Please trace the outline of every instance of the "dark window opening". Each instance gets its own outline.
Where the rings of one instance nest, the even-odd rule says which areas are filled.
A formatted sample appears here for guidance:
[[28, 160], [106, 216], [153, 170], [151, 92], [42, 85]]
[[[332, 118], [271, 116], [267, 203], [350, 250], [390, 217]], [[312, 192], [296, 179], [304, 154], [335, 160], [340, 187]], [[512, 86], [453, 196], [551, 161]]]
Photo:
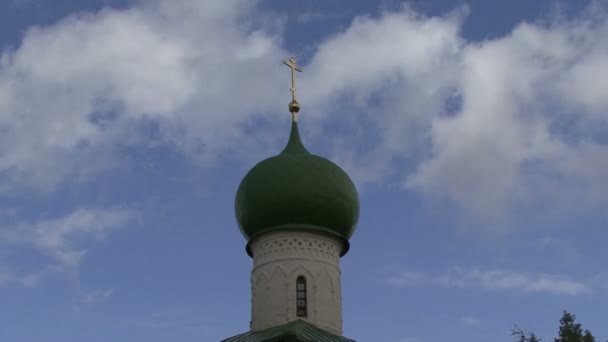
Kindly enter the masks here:
[[296, 283], [296, 311], [297, 317], [307, 317], [307, 296], [306, 279], [302, 276], [298, 276]]

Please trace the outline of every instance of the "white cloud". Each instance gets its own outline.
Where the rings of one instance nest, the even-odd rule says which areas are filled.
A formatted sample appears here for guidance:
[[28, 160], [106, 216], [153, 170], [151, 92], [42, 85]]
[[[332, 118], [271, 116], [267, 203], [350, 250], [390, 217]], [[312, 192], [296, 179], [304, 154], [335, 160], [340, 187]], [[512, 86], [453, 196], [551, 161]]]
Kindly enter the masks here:
[[579, 251], [575, 248], [573, 246], [571, 239], [559, 238], [555, 236], [545, 236], [540, 239], [538, 243], [541, 248], [548, 252], [552, 253], [552, 258], [560, 258], [564, 262], [571, 265], [581, 261], [583, 257]]
[[35, 286], [41, 278], [54, 273], [75, 270], [80, 264], [87, 250], [84, 245], [87, 241], [104, 239], [111, 231], [122, 228], [137, 217], [134, 213], [124, 210], [78, 209], [71, 213], [57, 218], [42, 219], [34, 222], [23, 222], [10, 226], [0, 228], [0, 246], [15, 246], [21, 248], [34, 248], [49, 256], [52, 260], [46, 265], [36, 270], [17, 275], [14, 271], [0, 272], [0, 283], [17, 282], [25, 286]]
[[[347, 29], [328, 38], [317, 47], [299, 82], [303, 112], [311, 126], [339, 119], [348, 133], [316, 131], [314, 139], [329, 146], [334, 160], [345, 167], [359, 183], [400, 184], [429, 198], [451, 201], [476, 218], [496, 218], [516, 210], [564, 212], [602, 208], [607, 202], [608, 149], [605, 126], [601, 125], [608, 112], [608, 87], [604, 74], [608, 73], [607, 7], [598, 2], [593, 9], [575, 19], [555, 21], [550, 24], [522, 23], [505, 36], [481, 42], [469, 42], [459, 32], [469, 10], [463, 7], [443, 17], [425, 17], [407, 8], [375, 17], [357, 17]], [[250, 1], [143, 1], [128, 9], [74, 15], [51, 26], [29, 29], [19, 47], [0, 55], [0, 173], [11, 181], [3, 183], [4, 190], [17, 183], [51, 190], [63, 180], [85, 177], [113, 163], [116, 145], [147, 143], [141, 124], [149, 121], [158, 126], [161, 144], [169, 144], [207, 165], [222, 152], [243, 153], [265, 137], [259, 134], [245, 145], [241, 126], [259, 114], [284, 112], [287, 92], [280, 60], [289, 54], [282, 48], [280, 19], [261, 13]]]
[[124, 210], [77, 209], [71, 213], [62, 217], [31, 222], [25, 222], [18, 224], [14, 227], [5, 227], [0, 230], [0, 244], [29, 245], [51, 254], [60, 264], [70, 267], [76, 267], [87, 250], [75, 247], [79, 241], [90, 239], [102, 240], [111, 230], [121, 228], [129, 221], [133, 219], [133, 214]]
[[62, 270], [62, 267], [57, 265], [46, 266], [39, 269], [33, 271], [23, 272], [17, 272], [7, 265], [0, 266], [0, 287], [16, 284], [26, 287], [33, 287], [37, 285], [41, 279], [51, 274], [63, 271]]
[[18, 278], [14, 279], [16, 282], [26, 287], [33, 287], [37, 285], [44, 278], [50, 275], [64, 271], [65, 271], [65, 266], [56, 264], [51, 264], [51, 265], [20, 275]]
[[[20, 46], [13, 51], [4, 51], [0, 56], [0, 135], [0, 172], [14, 183], [50, 190], [69, 175], [86, 176], [93, 171], [86, 165], [108, 165], [111, 160], [113, 148], [118, 144], [138, 143], [142, 132], [137, 127], [144, 119], [158, 123], [163, 142], [171, 144], [202, 161], [211, 159], [222, 149], [239, 145], [232, 139], [252, 114], [281, 107], [276, 100], [278, 82], [271, 82], [282, 69], [276, 68], [277, 58], [286, 54], [277, 46], [278, 37], [264, 30], [263, 15], [254, 15], [253, 3], [248, 1], [181, 1], [144, 1], [130, 9], [116, 10], [106, 9], [97, 13], [73, 15], [51, 26], [32, 28], [27, 31]], [[256, 23], [249, 18], [263, 18]], [[101, 157], [108, 159], [94, 164]]]
[[387, 281], [389, 284], [399, 286], [412, 286], [419, 285], [426, 280], [426, 274], [420, 272], [410, 271], [402, 272], [395, 276], [389, 277]]
[[[594, 186], [608, 184], [594, 170], [606, 163], [605, 145], [589, 140], [589, 132], [577, 132], [567, 127], [557, 127], [566, 115], [587, 123], [605, 112], [608, 106], [595, 100], [587, 101], [584, 88], [575, 86], [571, 78], [581, 76], [580, 68], [592, 68], [597, 76], [605, 73], [608, 68], [589, 59], [587, 53], [603, 52], [608, 57], [608, 46], [599, 39], [608, 29], [608, 21], [587, 30], [583, 30], [590, 22], [583, 20], [575, 23], [558, 23], [548, 28], [537, 25], [520, 24], [509, 36], [475, 45], [468, 45], [462, 52], [463, 73], [459, 87], [462, 94], [462, 110], [451, 118], [434, 117], [432, 123], [433, 157], [423, 163], [416, 173], [406, 182], [410, 187], [425, 192], [433, 192], [456, 200], [470, 211], [479, 215], [498, 214], [504, 209], [534, 200], [549, 200], [556, 204], [562, 197], [602, 197]], [[605, 99], [608, 95], [601, 85], [602, 80], [596, 76], [585, 80], [597, 87]], [[568, 114], [568, 108], [581, 103], [586, 103]], [[576, 139], [572, 142], [560, 130]]]
[[396, 286], [416, 286], [431, 285], [444, 288], [481, 289], [488, 291], [508, 291], [526, 293], [544, 293], [556, 295], [568, 295], [575, 296], [590, 293], [591, 289], [587, 284], [561, 276], [541, 273], [537, 274], [518, 272], [500, 269], [491, 269], [485, 270], [477, 268], [466, 270], [455, 268], [446, 273], [433, 275], [420, 272], [402, 272], [388, 278], [386, 283]]
[[[349, 125], [348, 134], [336, 137], [335, 131], [328, 135], [335, 140], [329, 142], [336, 147], [332, 159], [344, 166], [359, 183], [380, 182], [393, 171], [395, 158], [404, 157], [416, 150], [420, 144], [427, 140], [428, 123], [432, 115], [441, 110], [444, 98], [452, 95], [457, 83], [459, 70], [458, 66], [462, 40], [459, 36], [460, 23], [464, 16], [464, 10], [444, 18], [426, 18], [406, 9], [401, 12], [387, 13], [379, 18], [357, 17], [348, 29], [331, 37], [318, 47], [317, 51], [302, 77], [302, 101], [306, 106], [306, 115], [322, 115], [328, 118], [338, 117], [342, 125]], [[378, 134], [375, 139], [369, 137]]]
[[82, 302], [86, 305], [90, 306], [94, 305], [99, 304], [107, 300], [113, 295], [114, 291], [113, 289], [106, 289], [104, 290], [98, 290], [87, 293], [82, 297]]
[[444, 17], [423, 17], [407, 9], [373, 18], [359, 18], [345, 31], [330, 38], [320, 46], [303, 78], [314, 90], [301, 96], [315, 103], [330, 101], [325, 111], [336, 111], [336, 98], [345, 98], [352, 105], [342, 109], [341, 119], [347, 123], [352, 112], [366, 112], [363, 116], [355, 116], [353, 127], [364, 126], [357, 131], [349, 131], [351, 138], [341, 136], [336, 139], [336, 159], [348, 168], [359, 182], [384, 183], [393, 176], [401, 177], [407, 189], [416, 191], [434, 199], [448, 199], [472, 216], [483, 219], [500, 218], [515, 210], [565, 212], [593, 209], [608, 201], [605, 189], [608, 185], [608, 177], [602, 172], [608, 164], [608, 146], [600, 138], [608, 133], [602, 124], [608, 110], [608, 88], [604, 74], [608, 73], [608, 44], [604, 38], [608, 32], [607, 7], [599, 4], [593, 9], [570, 21], [554, 21], [550, 24], [522, 23], [505, 36], [481, 42], [469, 42], [461, 37], [459, 29], [466, 16], [466, 9]]
[[599, 288], [603, 290], [608, 290], [608, 272], [603, 272], [596, 274], [592, 279], [592, 283]]
[[7, 268], [3, 266], [0, 265], [0, 287], [9, 283], [13, 281], [14, 280], [14, 276], [11, 271]]
[[476, 317], [468, 315], [462, 317], [462, 324], [466, 327], [474, 328], [479, 327], [480, 323], [481, 323], [479, 319]]

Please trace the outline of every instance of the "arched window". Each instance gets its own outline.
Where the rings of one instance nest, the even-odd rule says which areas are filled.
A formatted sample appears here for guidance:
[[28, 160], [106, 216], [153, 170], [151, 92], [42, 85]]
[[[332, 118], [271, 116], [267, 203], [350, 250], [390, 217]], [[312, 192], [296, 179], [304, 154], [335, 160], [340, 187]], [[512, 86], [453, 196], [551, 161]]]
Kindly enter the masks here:
[[297, 317], [307, 317], [307, 286], [305, 277], [299, 275], [296, 282], [296, 311]]

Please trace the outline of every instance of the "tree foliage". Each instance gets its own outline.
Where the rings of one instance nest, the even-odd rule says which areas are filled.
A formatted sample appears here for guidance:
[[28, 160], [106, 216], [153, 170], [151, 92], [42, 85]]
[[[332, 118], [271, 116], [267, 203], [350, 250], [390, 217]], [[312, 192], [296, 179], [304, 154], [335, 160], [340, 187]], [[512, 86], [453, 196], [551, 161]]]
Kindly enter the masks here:
[[542, 338], [537, 337], [533, 331], [525, 330], [521, 329], [516, 324], [515, 327], [512, 331], [512, 336], [516, 337], [517, 342], [543, 342]]
[[560, 320], [559, 334], [557, 338], [554, 339], [554, 342], [596, 342], [595, 338], [588, 329], [583, 332], [580, 323], [575, 323], [575, 315], [564, 311], [562, 318]]
[[[583, 330], [580, 323], [576, 323], [576, 316], [566, 311], [564, 311], [561, 319], [557, 337], [554, 340], [554, 342], [598, 342], [589, 330]], [[516, 337], [516, 342], [543, 342], [543, 339], [535, 335], [534, 331], [524, 330], [516, 325], [512, 331], [512, 336]]]

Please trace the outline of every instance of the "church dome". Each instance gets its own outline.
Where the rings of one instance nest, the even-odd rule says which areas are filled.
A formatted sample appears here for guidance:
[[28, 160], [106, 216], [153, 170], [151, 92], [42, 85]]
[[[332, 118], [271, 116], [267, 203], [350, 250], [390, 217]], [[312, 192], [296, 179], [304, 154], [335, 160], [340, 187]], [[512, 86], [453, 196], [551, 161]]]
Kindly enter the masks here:
[[247, 252], [251, 255], [250, 242], [257, 237], [268, 232], [281, 230], [310, 231], [337, 237], [344, 242], [343, 255], [347, 252], [349, 247], [348, 240], [354, 232], [359, 217], [359, 201], [356, 189], [351, 179], [339, 166], [324, 158], [309, 153], [300, 140], [297, 124], [294, 120], [288, 144], [280, 154], [261, 161], [246, 174], [237, 191], [235, 203], [235, 215], [241, 231], [248, 241]]

